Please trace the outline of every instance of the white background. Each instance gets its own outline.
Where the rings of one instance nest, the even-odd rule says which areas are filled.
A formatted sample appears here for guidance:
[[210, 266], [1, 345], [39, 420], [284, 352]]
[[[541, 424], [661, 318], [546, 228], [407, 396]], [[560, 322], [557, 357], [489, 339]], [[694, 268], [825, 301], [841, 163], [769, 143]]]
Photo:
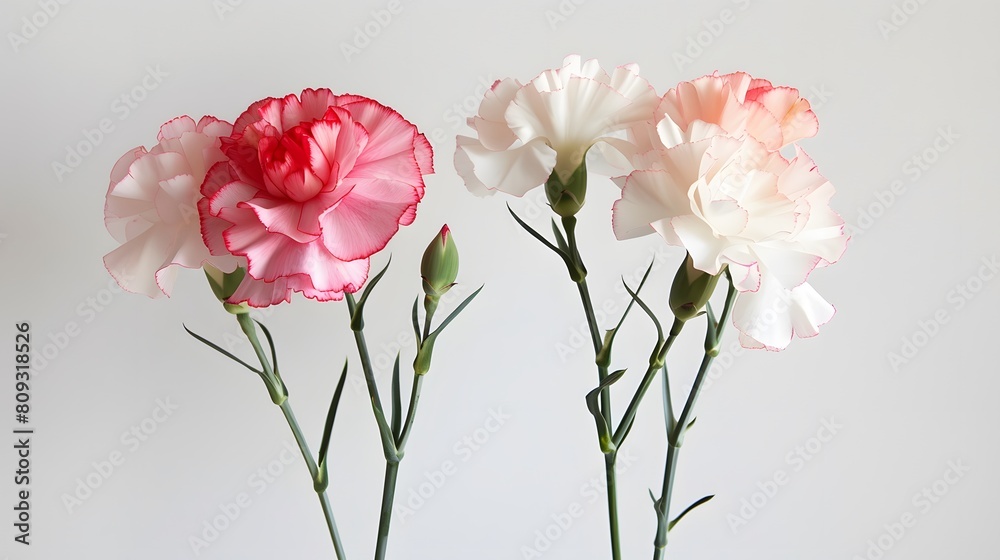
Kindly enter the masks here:
[[[102, 224], [103, 200], [112, 163], [136, 144], [152, 145], [159, 124], [179, 114], [234, 119], [253, 100], [319, 86], [371, 96], [394, 107], [434, 139], [437, 167], [414, 225], [404, 228], [374, 263], [393, 255], [392, 269], [371, 302], [368, 336], [384, 383], [395, 337], [409, 342], [408, 309], [419, 288], [417, 266], [422, 248], [446, 220], [462, 249], [461, 294], [485, 282], [487, 289], [440, 341], [401, 474], [397, 502], [403, 504], [449, 460], [456, 468], [410, 515], [397, 511], [391, 536], [391, 559], [520, 559], [539, 546], [545, 559], [608, 558], [606, 512], [590, 481], [602, 479], [602, 459], [583, 397], [597, 382], [590, 351], [580, 343], [581, 310], [563, 266], [512, 222], [501, 197], [480, 200], [468, 194], [451, 166], [455, 135], [490, 81], [511, 75], [525, 81], [574, 52], [608, 67], [635, 61], [659, 92], [708, 72], [743, 70], [798, 88], [813, 101], [822, 126], [819, 135], [802, 143], [839, 191], [833, 203], [857, 232], [842, 263], [814, 274], [814, 284], [840, 311], [819, 336], [780, 352], [724, 353], [681, 457], [674, 511], [708, 493], [718, 497], [685, 519], [671, 535], [671, 559], [875, 559], [869, 540], [892, 546], [883, 558], [974, 558], [995, 547], [997, 476], [996, 282], [978, 279], [982, 261], [1000, 253], [995, 172], [998, 74], [997, 3], [967, 0], [800, 2], [757, 0], [693, 2], [408, 2], [384, 24], [384, 1], [334, 2], [222, 2], [68, 2], [46, 17], [41, 2], [18, 0], [0, 6], [3, 63], [0, 234], [3, 360], [11, 370], [15, 321], [31, 321], [36, 354], [51, 356], [33, 373], [32, 546], [13, 543], [13, 438], [0, 455], [3, 553], [14, 559], [333, 558], [320, 511], [300, 458], [284, 467], [281, 452], [294, 440], [257, 378], [187, 337], [181, 323], [220, 343], [239, 340], [235, 322], [216, 305], [199, 272], [183, 274], [173, 298], [155, 300], [113, 292], [100, 258], [116, 246]], [[321, 304], [298, 298], [267, 313], [297, 413], [314, 448], [341, 363], [351, 356], [351, 376], [334, 435], [331, 496], [350, 558], [370, 557], [374, 545], [384, 463], [341, 302]], [[652, 237], [621, 244], [610, 233], [614, 185], [595, 175], [580, 226], [594, 300], [619, 312], [627, 300], [619, 283], [660, 255], [647, 295], [664, 317], [666, 289], [682, 254]], [[661, 404], [652, 390], [623, 453], [634, 459], [620, 477], [622, 532], [627, 559], [649, 557], [655, 523], [647, 488], [659, 488], [664, 450]], [[615, 366], [632, 368], [614, 390], [619, 415], [638, 380], [653, 340], [649, 322], [637, 313], [620, 339]], [[244, 491], [252, 503], [197, 556], [190, 541]], [[689, 384], [700, 353], [700, 332], [690, 332], [670, 358], [676, 384]], [[80, 505], [65, 506], [81, 484], [115, 451], [125, 459]], [[138, 447], [121, 436], [151, 416], [160, 398], [178, 406]], [[955, 484], [939, 483], [932, 508], [913, 497], [942, 479], [952, 460], [970, 468]], [[540, 229], [548, 226], [537, 192], [511, 204]], [[12, 374], [1, 383], [4, 425], [14, 428]], [[59, 177], [52, 167], [81, 143], [88, 154]], [[284, 471], [260, 493], [250, 477], [267, 466]], [[780, 470], [789, 481], [770, 497], [754, 496]], [[923, 346], [903, 364], [890, 362], [906, 339]], [[566, 530], [551, 528], [575, 503], [584, 513]], [[917, 523], [896, 538], [883, 534], [909, 512]], [[831, 440], [816, 447], [824, 421], [842, 426]], [[491, 414], [510, 416], [494, 434], [483, 431]], [[104, 118], [114, 129], [95, 142], [86, 139]], [[812, 447], [808, 463], [793, 459], [798, 447]], [[34, 34], [23, 18], [45, 23]], [[142, 97], [128, 108], [120, 96]]]

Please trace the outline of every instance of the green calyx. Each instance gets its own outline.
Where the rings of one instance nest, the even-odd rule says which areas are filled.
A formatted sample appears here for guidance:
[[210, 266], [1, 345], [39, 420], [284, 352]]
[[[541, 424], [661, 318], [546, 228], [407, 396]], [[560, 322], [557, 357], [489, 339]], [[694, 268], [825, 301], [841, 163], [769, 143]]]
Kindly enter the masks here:
[[690, 254], [688, 254], [679, 268], [673, 280], [669, 297], [669, 305], [676, 318], [681, 321], [686, 321], [700, 314], [714, 292], [722, 273], [712, 275], [695, 268]]
[[233, 304], [226, 302], [236, 291], [246, 274], [246, 270], [242, 268], [238, 267], [232, 272], [228, 273], [222, 271], [207, 263], [204, 267], [204, 271], [209, 284], [214, 294], [228, 312], [236, 315], [250, 312], [250, 308], [245, 304]]
[[560, 216], [565, 217], [574, 217], [584, 205], [587, 187], [587, 173], [585, 160], [579, 166], [565, 182], [560, 177], [557, 171], [552, 172], [545, 184], [545, 192], [549, 203], [554, 212]]

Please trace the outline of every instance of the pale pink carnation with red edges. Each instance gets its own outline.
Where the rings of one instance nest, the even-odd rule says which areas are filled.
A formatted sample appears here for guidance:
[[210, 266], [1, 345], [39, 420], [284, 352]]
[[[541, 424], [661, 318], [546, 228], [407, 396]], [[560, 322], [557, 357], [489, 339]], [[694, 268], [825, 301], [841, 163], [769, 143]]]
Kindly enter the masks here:
[[120, 158], [113, 168], [105, 208], [105, 223], [108, 231], [122, 245], [104, 257], [105, 267], [123, 289], [152, 297], [169, 296], [179, 268], [199, 268], [207, 264], [231, 273], [239, 263], [238, 259], [226, 254], [213, 256], [203, 242], [200, 232], [197, 204], [201, 197], [200, 188], [209, 168], [226, 158], [220, 148], [220, 137], [228, 137], [232, 132], [232, 125], [208, 115], [196, 122], [189, 116], [180, 116], [164, 124], [157, 135], [158, 143], [147, 151], [144, 147], [134, 148]]
[[722, 134], [737, 137], [749, 136], [773, 151], [818, 133], [818, 120], [808, 100], [802, 97], [797, 89], [784, 86], [775, 86], [768, 80], [753, 77], [743, 71], [722, 75], [717, 73], [681, 83], [664, 94], [655, 112], [654, 120], [660, 141], [668, 148], [687, 142], [692, 142]]
[[423, 175], [433, 173], [432, 150], [425, 137], [396, 111], [369, 98], [353, 95], [334, 95], [329, 89], [305, 89], [300, 96], [263, 99], [253, 104], [237, 119], [232, 136], [223, 140], [222, 150], [230, 159], [212, 167], [202, 187], [203, 200], [199, 202], [202, 235], [213, 255], [230, 254], [247, 258], [247, 278], [228, 302], [261, 307], [289, 300], [294, 290], [319, 301], [340, 300], [345, 292], [356, 292], [368, 278], [370, 256], [383, 248], [402, 225], [411, 224], [424, 193]]

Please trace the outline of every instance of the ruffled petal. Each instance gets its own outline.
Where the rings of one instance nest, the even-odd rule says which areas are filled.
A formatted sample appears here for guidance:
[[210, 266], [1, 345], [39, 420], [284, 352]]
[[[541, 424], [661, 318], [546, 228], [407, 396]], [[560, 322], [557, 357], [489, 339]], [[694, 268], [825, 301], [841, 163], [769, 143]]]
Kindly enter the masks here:
[[556, 152], [542, 140], [536, 140], [524, 146], [504, 151], [494, 151], [486, 149], [476, 139], [460, 136], [457, 139], [456, 162], [456, 170], [472, 191], [480, 190], [479, 184], [489, 190], [497, 190], [517, 196], [522, 196], [532, 189], [545, 183], [556, 165]]
[[791, 290], [786, 289], [766, 276], [758, 292], [740, 293], [733, 310], [733, 323], [741, 332], [741, 344], [748, 348], [765, 348], [769, 350], [776, 351], [786, 348], [794, 336], [805, 338], [817, 335], [820, 327], [831, 320], [835, 313], [835, 308], [827, 302], [808, 284], [803, 284]]
[[420, 199], [416, 190], [408, 185], [397, 182], [379, 179], [362, 179], [354, 183], [350, 192], [336, 205], [330, 208], [320, 219], [322, 226], [322, 241], [330, 253], [343, 260], [354, 260], [366, 257], [382, 249], [398, 230], [401, 221], [410, 209], [415, 208]]

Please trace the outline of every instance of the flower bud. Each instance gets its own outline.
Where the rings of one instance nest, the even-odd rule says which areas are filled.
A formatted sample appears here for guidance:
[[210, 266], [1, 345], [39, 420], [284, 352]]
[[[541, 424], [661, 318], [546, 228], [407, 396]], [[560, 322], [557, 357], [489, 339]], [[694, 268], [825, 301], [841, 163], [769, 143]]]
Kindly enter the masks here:
[[585, 161], [583, 162], [564, 183], [556, 171], [552, 172], [545, 184], [545, 192], [549, 203], [555, 213], [563, 217], [570, 217], [575, 215], [584, 205], [587, 187], [587, 173]]
[[213, 292], [228, 312], [235, 314], [246, 313], [250, 311], [249, 307], [245, 304], [241, 304], [237, 305], [226, 302], [236, 291], [245, 276], [246, 270], [238, 266], [233, 272], [226, 273], [209, 264], [204, 264], [204, 271]]
[[426, 295], [433, 298], [438, 298], [449, 290], [454, 284], [458, 274], [459, 262], [458, 250], [448, 226], [444, 225], [439, 233], [424, 252], [421, 263], [421, 274], [423, 282], [423, 288]]
[[692, 257], [688, 253], [679, 268], [672, 283], [669, 299], [670, 308], [677, 319], [681, 321], [686, 321], [698, 315], [711, 297], [722, 274], [713, 275], [694, 268]]

